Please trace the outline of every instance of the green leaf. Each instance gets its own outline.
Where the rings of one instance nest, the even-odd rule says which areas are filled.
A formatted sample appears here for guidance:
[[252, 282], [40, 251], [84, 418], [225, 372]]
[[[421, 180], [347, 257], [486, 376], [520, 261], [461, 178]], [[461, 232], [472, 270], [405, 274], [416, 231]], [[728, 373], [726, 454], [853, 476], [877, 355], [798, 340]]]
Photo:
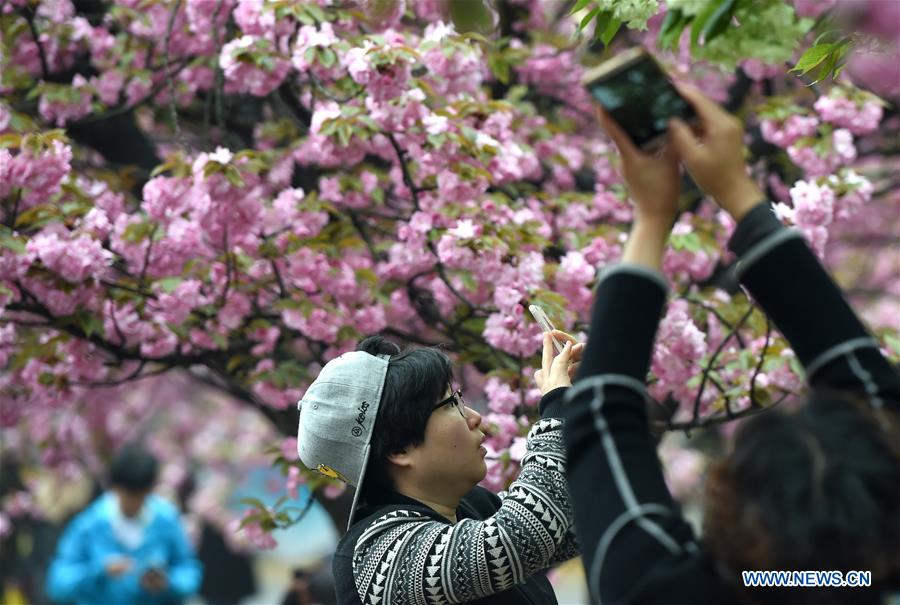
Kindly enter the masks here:
[[4, 228], [0, 233], [0, 246], [1, 246], [10, 250], [17, 254], [24, 254], [26, 251], [26, 244], [22, 241], [11, 234]]
[[349, 124], [343, 123], [337, 130], [337, 135], [341, 146], [346, 147], [348, 146], [352, 135], [352, 129]]
[[156, 282], [165, 293], [170, 294], [174, 291], [176, 287], [184, 281], [184, 277], [174, 276], [163, 278], [156, 281]]
[[244, 182], [242, 177], [238, 169], [233, 166], [229, 166], [225, 167], [224, 174], [226, 178], [230, 184], [236, 187], [240, 187], [244, 186]]
[[19, 147], [21, 140], [21, 135], [13, 132], [8, 133], [0, 134], [0, 148]]
[[612, 18], [600, 36], [600, 39], [604, 46], [608, 46], [610, 42], [614, 37], [621, 27], [622, 23], [619, 19]]
[[326, 14], [319, 6], [314, 3], [307, 3], [305, 6], [306, 11], [315, 19], [320, 22], [323, 22], [327, 20]]
[[666, 16], [660, 30], [657, 41], [660, 48], [664, 50], [674, 47], [687, 24], [691, 21], [691, 17], [684, 15], [680, 9], [675, 9], [667, 12]]
[[840, 43], [834, 46], [836, 46], [822, 65], [822, 67], [817, 75], [816, 82], [826, 79], [830, 76], [835, 77], [837, 74], [837, 66], [849, 49], [849, 43]]
[[103, 322], [96, 316], [87, 312], [80, 312], [73, 317], [75, 323], [83, 332], [87, 338], [91, 338], [94, 334], [99, 334], [103, 332]]
[[673, 249], [678, 250], [687, 250], [693, 252], [697, 252], [702, 248], [700, 236], [694, 232], [685, 234], [675, 235], [670, 236], [670, 243]]
[[599, 40], [607, 28], [613, 17], [611, 12], [605, 11], [597, 15], [595, 23], [594, 39]]
[[726, 30], [734, 14], [737, 4], [736, 0], [725, 0], [716, 10], [709, 19], [703, 28], [701, 35], [705, 44], [707, 43]]
[[660, 27], [660, 36], [668, 33], [673, 29], [684, 19], [684, 15], [680, 9], [672, 9], [667, 11], [666, 15]]
[[705, 27], [707, 22], [718, 9], [721, 4], [728, 0], [714, 0], [708, 2], [707, 6], [699, 13], [693, 19], [691, 31], [691, 43], [692, 49], [696, 49], [699, 45], [700, 37]]
[[319, 50], [319, 58], [320, 62], [324, 67], [329, 68], [333, 66], [337, 62], [337, 57], [334, 51], [329, 48], [324, 48]]
[[578, 27], [578, 32], [583, 31], [586, 26], [600, 13], [600, 7], [596, 7], [587, 13], [587, 14], [581, 21]]
[[588, 5], [592, 0], [577, 0], [577, 1], [571, 10], [570, 9], [569, 15], [572, 15], [580, 11]]
[[501, 53], [490, 53], [488, 56], [488, 65], [491, 71], [498, 81], [504, 84], [508, 84], [510, 80], [510, 68], [509, 64], [505, 59]]
[[450, 17], [455, 26], [457, 32], [462, 33], [473, 31], [486, 33], [491, 31], [493, 25], [490, 11], [486, 7], [483, 0], [448, 0], [447, 4]]
[[813, 46], [805, 51], [796, 64], [790, 71], [805, 74], [824, 61], [831, 52], [834, 45], [830, 42]]

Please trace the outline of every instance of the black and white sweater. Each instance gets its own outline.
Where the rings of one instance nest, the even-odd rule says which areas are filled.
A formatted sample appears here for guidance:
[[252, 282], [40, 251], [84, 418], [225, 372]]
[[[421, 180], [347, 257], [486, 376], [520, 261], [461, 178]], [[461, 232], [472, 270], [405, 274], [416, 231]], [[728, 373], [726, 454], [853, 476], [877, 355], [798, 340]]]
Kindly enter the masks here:
[[497, 605], [549, 605], [557, 603], [552, 588], [540, 571], [577, 555], [565, 473], [565, 457], [560, 410], [565, 389], [559, 388], [545, 395], [541, 402], [542, 419], [529, 430], [521, 472], [507, 492], [497, 495], [477, 486], [460, 501], [455, 525], [422, 503], [397, 493], [384, 494], [380, 501], [357, 513], [357, 521], [339, 543], [332, 563], [339, 605], [438, 605], [469, 602]]
[[[736, 602], [736, 596], [693, 533], [667, 489], [646, 415], [644, 386], [655, 335], [665, 302], [667, 287], [661, 275], [640, 266], [621, 264], [607, 271], [600, 279], [593, 311], [591, 331], [576, 382], [565, 398], [572, 403], [565, 408], [570, 491], [592, 601], [604, 605], [639, 604], [698, 605]], [[870, 404], [900, 412], [900, 379], [798, 232], [784, 228], [765, 203], [745, 215], [728, 245], [740, 258], [736, 270], [744, 286], [776, 324], [796, 352], [811, 386], [858, 390], [868, 394]], [[860, 592], [860, 604], [870, 597]]]

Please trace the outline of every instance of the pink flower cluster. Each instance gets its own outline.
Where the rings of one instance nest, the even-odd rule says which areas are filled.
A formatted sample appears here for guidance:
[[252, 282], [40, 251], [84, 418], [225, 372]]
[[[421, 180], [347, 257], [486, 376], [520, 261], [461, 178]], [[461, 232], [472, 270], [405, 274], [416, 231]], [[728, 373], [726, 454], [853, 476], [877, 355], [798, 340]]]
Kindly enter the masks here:
[[[280, 20], [276, 18], [275, 6], [262, 0], [238, 0], [237, 5], [232, 12], [235, 22], [243, 33], [265, 37], [274, 40], [279, 37], [289, 36], [295, 25], [293, 19], [285, 18]], [[331, 25], [327, 23], [323, 25]]]
[[819, 120], [814, 116], [809, 116], [798, 114], [792, 114], [781, 123], [768, 119], [763, 120], [760, 125], [763, 138], [767, 141], [783, 148], [791, 146], [800, 138], [813, 136], [818, 132]]
[[[392, 53], [390, 46], [384, 47], [379, 47], [367, 40], [364, 45], [350, 49], [343, 58], [344, 64], [348, 71], [350, 76], [356, 83], [366, 87], [367, 93], [375, 102], [384, 102], [400, 96], [407, 89], [407, 82], [410, 76], [410, 67], [407, 61], [398, 56], [388, 59], [384, 56]], [[396, 44], [403, 44], [403, 38], [399, 36], [390, 36], [392, 42]]]
[[857, 153], [852, 134], [846, 129], [836, 129], [832, 134], [831, 139], [810, 144], [796, 143], [787, 148], [788, 155], [793, 162], [803, 169], [808, 177], [817, 177], [831, 174], [839, 167], [847, 165], [856, 159]]
[[54, 87], [40, 96], [38, 110], [42, 118], [48, 122], [60, 127], [71, 121], [84, 117], [91, 112], [92, 91], [86, 79], [79, 74], [75, 74], [70, 88], [62, 88]]
[[519, 75], [523, 82], [533, 85], [542, 93], [558, 98], [574, 105], [580, 106], [590, 102], [586, 91], [580, 84], [580, 80], [583, 70], [572, 52], [558, 49], [548, 44], [539, 44], [533, 47], [530, 57], [518, 68]]
[[312, 25], [303, 25], [298, 30], [294, 45], [292, 57], [292, 65], [299, 71], [305, 71], [312, 68], [316, 76], [320, 78], [331, 78], [337, 75], [334, 70], [335, 66], [330, 69], [322, 65], [317, 61], [310, 61], [307, 57], [307, 53], [312, 49], [324, 49], [329, 48], [339, 41], [330, 22], [326, 22], [317, 27]]
[[491, 377], [485, 382], [484, 389], [485, 394], [488, 400], [488, 409], [495, 414], [511, 415], [520, 404], [521, 400], [520, 394], [512, 389], [509, 383], [496, 377]]
[[586, 311], [590, 308], [593, 301], [593, 294], [589, 287], [596, 275], [596, 267], [587, 261], [583, 253], [576, 251], [570, 251], [561, 259], [555, 278], [556, 292], [565, 297], [569, 309], [578, 313]]
[[829, 237], [829, 229], [835, 220], [845, 220], [856, 214], [871, 197], [873, 190], [872, 182], [851, 170], [844, 170], [837, 176], [796, 182], [790, 190], [791, 205], [781, 202], [775, 204], [774, 211], [780, 219], [796, 226], [804, 233], [819, 256], [824, 257], [824, 249]]
[[250, 35], [245, 35], [229, 42], [222, 47], [219, 62], [226, 78], [225, 89], [227, 93], [248, 93], [258, 96], [266, 96], [280, 85], [285, 78], [291, 66], [290, 62], [273, 49], [271, 44], [268, 40]]
[[89, 278], [99, 279], [104, 275], [112, 261], [112, 254], [103, 248], [100, 242], [84, 234], [74, 238], [61, 238], [58, 233], [45, 231], [32, 238], [27, 245], [27, 254], [41, 261], [45, 267], [70, 283], [80, 283]]
[[7, 149], [0, 149], [0, 198], [8, 197], [13, 189], [21, 188], [20, 211], [38, 204], [49, 202], [51, 197], [59, 192], [62, 181], [69, 172], [72, 152], [70, 147], [58, 140], [54, 140], [51, 144], [36, 155], [30, 150], [24, 150], [14, 157]]
[[840, 128], [845, 128], [855, 135], [859, 136], [868, 134], [877, 129], [883, 114], [883, 109], [881, 104], [873, 100], [858, 102], [839, 94], [831, 94], [819, 97], [815, 103], [814, 108], [825, 122], [831, 123]]
[[[427, 26], [422, 41], [437, 43], [433, 47], [426, 50], [422, 55], [422, 62], [434, 77], [430, 80], [436, 91], [444, 95], [456, 95], [462, 93], [476, 94], [484, 80], [484, 69], [478, 47], [462, 44], [452, 47], [454, 52], [446, 52], [442, 45], [445, 39], [456, 34], [452, 25], [439, 21]], [[416, 1], [417, 5], [424, 3], [421, 1]]]
[[486, 342], [496, 348], [514, 355], [528, 356], [533, 354], [540, 348], [542, 329], [536, 324], [526, 324], [524, 318], [524, 308], [520, 305], [516, 305], [511, 313], [494, 313], [488, 316], [483, 334]]
[[671, 302], [659, 327], [651, 365], [651, 370], [658, 380], [651, 389], [651, 394], [662, 400], [667, 392], [671, 392], [673, 398], [683, 404], [693, 400], [695, 394], [689, 384], [690, 380], [699, 372], [701, 361], [707, 353], [706, 335], [697, 327], [689, 313], [688, 302], [679, 299]]

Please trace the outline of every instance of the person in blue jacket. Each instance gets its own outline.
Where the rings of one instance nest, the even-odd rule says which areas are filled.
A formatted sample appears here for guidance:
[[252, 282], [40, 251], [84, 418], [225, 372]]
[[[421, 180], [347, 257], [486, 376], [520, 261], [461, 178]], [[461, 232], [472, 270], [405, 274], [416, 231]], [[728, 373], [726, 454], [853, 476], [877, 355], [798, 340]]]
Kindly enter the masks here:
[[110, 467], [110, 489], [74, 518], [64, 532], [47, 576], [47, 592], [52, 600], [80, 605], [167, 605], [180, 603], [199, 590], [202, 577], [202, 567], [187, 539], [176, 507], [151, 492], [156, 480], [158, 464], [154, 456], [139, 446], [129, 445], [118, 452]]

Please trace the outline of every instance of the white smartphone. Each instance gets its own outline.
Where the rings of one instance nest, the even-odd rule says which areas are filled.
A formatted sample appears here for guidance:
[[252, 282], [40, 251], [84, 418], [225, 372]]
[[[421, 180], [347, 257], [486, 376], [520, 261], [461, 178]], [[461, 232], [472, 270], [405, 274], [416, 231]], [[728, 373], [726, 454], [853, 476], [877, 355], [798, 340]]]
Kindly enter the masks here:
[[[544, 332], [552, 332], [555, 328], [549, 319], [545, 311], [540, 306], [533, 304], [528, 306], [529, 310]], [[557, 339], [555, 336], [551, 336], [552, 340], [557, 353], [561, 353], [564, 347]]]

